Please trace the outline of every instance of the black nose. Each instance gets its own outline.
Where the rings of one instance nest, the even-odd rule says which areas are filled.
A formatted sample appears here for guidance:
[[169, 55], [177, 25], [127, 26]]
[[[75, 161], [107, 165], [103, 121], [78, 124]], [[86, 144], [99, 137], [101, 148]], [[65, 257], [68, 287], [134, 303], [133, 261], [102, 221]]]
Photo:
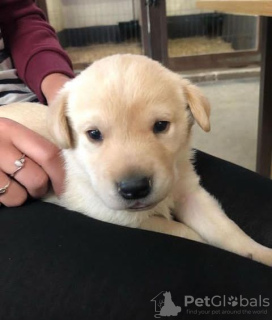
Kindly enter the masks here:
[[121, 196], [125, 199], [138, 199], [146, 197], [150, 192], [152, 186], [151, 179], [147, 177], [142, 177], [136, 176], [138, 177], [132, 177], [128, 179], [120, 181], [117, 185], [118, 191]]

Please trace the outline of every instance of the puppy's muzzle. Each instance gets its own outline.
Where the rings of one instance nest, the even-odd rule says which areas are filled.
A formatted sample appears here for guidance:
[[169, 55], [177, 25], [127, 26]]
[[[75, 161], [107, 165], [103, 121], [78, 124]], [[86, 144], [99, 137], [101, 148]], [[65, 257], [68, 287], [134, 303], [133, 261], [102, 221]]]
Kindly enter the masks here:
[[147, 177], [139, 176], [134, 176], [121, 181], [117, 183], [117, 188], [118, 192], [124, 199], [129, 200], [134, 200], [144, 198], [150, 194], [152, 187], [152, 182], [151, 178]]

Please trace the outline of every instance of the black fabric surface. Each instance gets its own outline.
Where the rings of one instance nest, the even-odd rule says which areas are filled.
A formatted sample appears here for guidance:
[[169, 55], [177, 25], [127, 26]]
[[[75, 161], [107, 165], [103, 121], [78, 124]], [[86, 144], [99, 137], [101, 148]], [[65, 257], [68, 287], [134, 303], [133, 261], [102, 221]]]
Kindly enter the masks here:
[[[155, 307], [151, 300], [162, 291], [171, 291], [173, 303], [182, 308], [182, 312], [170, 319], [255, 319], [272, 319], [272, 306], [265, 307], [208, 307], [184, 306], [184, 297], [190, 295], [199, 298], [218, 296], [251, 298], [267, 298], [272, 305], [272, 269], [260, 264], [219, 249], [187, 240], [150, 232], [122, 227], [101, 222], [50, 204], [33, 201], [19, 208], [0, 208], [0, 320], [45, 320], [135, 319], [139, 320], [154, 319]], [[196, 167], [206, 188], [221, 200], [227, 213], [255, 239], [270, 246], [272, 242], [272, 182], [246, 170], [199, 152], [196, 157]], [[222, 314], [225, 309], [239, 314]], [[257, 310], [265, 313], [258, 315], [252, 313]], [[203, 314], [192, 314], [196, 311]]]
[[272, 248], [272, 181], [246, 169], [223, 160], [206, 154], [199, 151], [196, 154], [196, 171], [201, 177], [201, 183], [205, 189], [215, 196], [219, 200], [228, 216], [232, 219], [248, 234], [257, 241]]

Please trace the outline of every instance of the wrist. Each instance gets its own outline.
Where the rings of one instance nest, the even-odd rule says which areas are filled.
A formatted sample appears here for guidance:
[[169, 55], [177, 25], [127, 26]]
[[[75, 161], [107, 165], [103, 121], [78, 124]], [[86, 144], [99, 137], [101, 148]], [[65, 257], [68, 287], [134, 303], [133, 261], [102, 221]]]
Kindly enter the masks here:
[[52, 102], [59, 91], [64, 85], [67, 82], [71, 80], [69, 77], [63, 74], [59, 73], [53, 73], [51, 74], [50, 74], [44, 78], [41, 84], [41, 90], [47, 101], [48, 106]]

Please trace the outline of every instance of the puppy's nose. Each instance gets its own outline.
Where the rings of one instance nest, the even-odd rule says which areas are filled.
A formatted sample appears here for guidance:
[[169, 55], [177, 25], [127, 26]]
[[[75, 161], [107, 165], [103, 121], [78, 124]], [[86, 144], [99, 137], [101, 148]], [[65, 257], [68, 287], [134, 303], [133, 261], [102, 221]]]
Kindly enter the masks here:
[[125, 199], [129, 199], [133, 200], [134, 199], [138, 199], [146, 197], [151, 191], [152, 185], [151, 179], [147, 177], [142, 177], [136, 176], [138, 177], [132, 177], [128, 179], [120, 181], [117, 185], [118, 191], [121, 196]]

